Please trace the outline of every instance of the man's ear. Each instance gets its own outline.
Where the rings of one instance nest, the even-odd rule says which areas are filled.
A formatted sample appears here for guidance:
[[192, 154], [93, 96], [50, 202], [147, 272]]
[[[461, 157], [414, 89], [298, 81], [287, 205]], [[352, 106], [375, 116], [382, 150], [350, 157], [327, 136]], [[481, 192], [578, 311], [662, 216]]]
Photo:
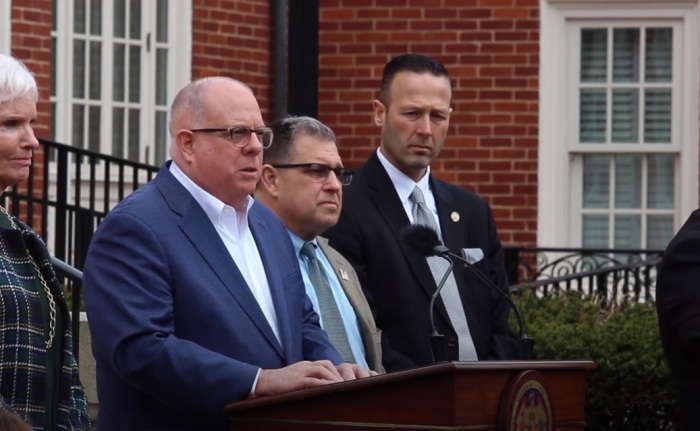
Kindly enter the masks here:
[[182, 129], [177, 132], [176, 137], [176, 145], [184, 160], [189, 163], [191, 162], [194, 156], [194, 134], [188, 130]]
[[280, 180], [278, 172], [275, 168], [268, 164], [263, 164], [261, 172], [260, 185], [266, 190], [269, 195], [276, 197], [279, 195], [279, 190]]
[[384, 104], [376, 98], [373, 102], [373, 116], [375, 125], [379, 126], [383, 126], [385, 120], [386, 112], [386, 108]]

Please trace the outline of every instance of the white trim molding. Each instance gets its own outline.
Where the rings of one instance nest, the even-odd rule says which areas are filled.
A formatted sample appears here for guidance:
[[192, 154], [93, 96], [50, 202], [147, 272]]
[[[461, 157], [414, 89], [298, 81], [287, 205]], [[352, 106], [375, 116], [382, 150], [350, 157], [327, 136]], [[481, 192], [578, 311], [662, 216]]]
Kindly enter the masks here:
[[11, 29], [12, 25], [11, 18], [11, 14], [12, 0], [0, 0], [0, 53], [11, 54]]
[[698, 204], [699, 177], [700, 81], [700, 37], [699, 0], [540, 0], [540, 52], [538, 200], [538, 245], [551, 247], [579, 246], [572, 242], [572, 230], [576, 230], [576, 209], [569, 206], [572, 187], [580, 181], [572, 171], [576, 167], [572, 163], [569, 143], [576, 141], [578, 131], [572, 109], [570, 82], [567, 78], [566, 65], [576, 60], [577, 52], [571, 52], [568, 29], [575, 22], [588, 20], [603, 21], [628, 21], [673, 20], [681, 23], [680, 42], [682, 59], [674, 59], [674, 67], [678, 65], [682, 92], [681, 101], [674, 101], [674, 115], [678, 115], [679, 124], [674, 142], [680, 142], [680, 160], [677, 167], [674, 226], [677, 230]]

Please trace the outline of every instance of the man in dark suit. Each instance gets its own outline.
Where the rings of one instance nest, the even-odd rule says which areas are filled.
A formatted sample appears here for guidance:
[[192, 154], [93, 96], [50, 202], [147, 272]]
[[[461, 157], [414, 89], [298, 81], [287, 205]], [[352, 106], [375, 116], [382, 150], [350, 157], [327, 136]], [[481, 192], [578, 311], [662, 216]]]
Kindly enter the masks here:
[[[318, 236], [337, 222], [342, 206], [343, 187], [351, 182], [354, 171], [344, 168], [337, 150], [335, 133], [327, 126], [313, 117], [287, 117], [271, 124], [274, 134], [273, 144], [264, 151], [262, 176], [255, 193], [256, 200], [265, 204], [279, 216], [289, 231], [299, 262], [307, 292], [320, 318], [322, 327], [327, 330], [332, 343], [347, 360], [383, 373], [380, 342], [380, 332], [377, 328], [358, 279], [350, 263], [328, 245], [327, 239]], [[309, 245], [315, 250], [324, 281], [319, 283], [313, 276], [314, 266], [305, 251]], [[337, 327], [337, 331], [328, 331], [326, 322]]]
[[272, 144], [272, 131], [264, 126], [257, 101], [248, 87], [233, 79], [217, 77], [195, 81], [177, 94], [171, 109], [171, 160], [165, 164], [155, 179], [122, 201], [102, 222], [91, 243], [85, 265], [84, 282], [93, 351], [96, 359], [100, 430], [227, 430], [224, 405], [239, 399], [291, 391], [369, 375], [369, 371], [343, 362], [320, 326], [305, 291], [297, 260], [284, 226], [269, 209], [250, 198], [261, 173], [262, 149]]
[[700, 430], [700, 415], [697, 410], [700, 406], [700, 324], [700, 287], [698, 283], [700, 276], [700, 210], [695, 210], [667, 247], [658, 270], [656, 294], [656, 302], [661, 340], [670, 369], [677, 398], [678, 418], [678, 431]]
[[[374, 123], [381, 128], [381, 147], [357, 172], [351, 185], [346, 188], [342, 213], [338, 224], [326, 233], [331, 245], [353, 264], [385, 337], [383, 347], [384, 365], [388, 372], [432, 363], [435, 359], [430, 344], [431, 332], [429, 302], [445, 269], [440, 269], [436, 261], [429, 261], [404, 245], [401, 236], [402, 230], [411, 223], [427, 224], [436, 229], [451, 252], [459, 254], [466, 248], [477, 257], [475, 267], [481, 271], [503, 292], [507, 292], [507, 280], [502, 260], [502, 249], [490, 207], [482, 198], [463, 188], [443, 182], [430, 174], [430, 165], [442, 148], [448, 131], [452, 88], [446, 68], [436, 60], [422, 55], [408, 54], [394, 58], [385, 66], [379, 98], [373, 102]], [[502, 296], [461, 265], [457, 264], [436, 304], [435, 323], [438, 332], [445, 336], [444, 360], [515, 359], [517, 342], [508, 323], [509, 305]]]

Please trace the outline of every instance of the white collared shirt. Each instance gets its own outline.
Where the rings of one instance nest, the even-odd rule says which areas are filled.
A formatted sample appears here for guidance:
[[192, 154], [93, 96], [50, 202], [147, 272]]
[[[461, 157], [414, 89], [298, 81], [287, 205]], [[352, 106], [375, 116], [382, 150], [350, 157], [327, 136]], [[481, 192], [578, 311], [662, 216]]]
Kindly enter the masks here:
[[377, 152], [379, 160], [389, 176], [392, 182], [410, 222], [413, 223], [413, 219], [412, 210], [413, 204], [410, 199], [410, 196], [416, 186], [420, 188], [424, 196], [426, 206], [433, 215], [438, 230], [438, 234], [441, 238], [440, 223], [436, 205], [436, 201], [431, 190], [429, 181], [430, 173], [430, 166], [427, 167], [425, 175], [417, 182], [414, 181], [394, 166], [382, 153], [378, 147]]
[[221, 201], [194, 183], [173, 161], [169, 168], [174, 177], [187, 189], [203, 209], [212, 223], [255, 298], [279, 342], [281, 343], [277, 318], [265, 270], [254, 238], [249, 229], [248, 218], [248, 213], [255, 200], [249, 196], [244, 209], [239, 211]]

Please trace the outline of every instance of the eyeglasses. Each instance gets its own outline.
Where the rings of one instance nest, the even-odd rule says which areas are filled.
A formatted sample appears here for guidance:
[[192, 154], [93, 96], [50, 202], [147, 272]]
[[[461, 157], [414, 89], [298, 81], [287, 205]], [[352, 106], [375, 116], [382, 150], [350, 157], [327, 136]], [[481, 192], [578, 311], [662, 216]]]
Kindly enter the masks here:
[[189, 129], [190, 132], [214, 133], [223, 132], [227, 132], [230, 140], [235, 147], [242, 148], [246, 147], [250, 141], [251, 135], [254, 132], [261, 143], [264, 149], [268, 148], [271, 146], [273, 139], [273, 130], [267, 127], [262, 127], [254, 129], [244, 126], [235, 126], [228, 128], [211, 128]]
[[349, 185], [351, 182], [355, 171], [344, 168], [332, 168], [326, 165], [317, 163], [300, 163], [298, 164], [274, 164], [273, 167], [280, 169], [284, 169], [288, 168], [293, 169], [302, 169], [306, 175], [308, 175], [313, 181], [320, 182], [324, 182], [329, 178], [330, 172], [334, 173], [336, 177], [342, 185]]

